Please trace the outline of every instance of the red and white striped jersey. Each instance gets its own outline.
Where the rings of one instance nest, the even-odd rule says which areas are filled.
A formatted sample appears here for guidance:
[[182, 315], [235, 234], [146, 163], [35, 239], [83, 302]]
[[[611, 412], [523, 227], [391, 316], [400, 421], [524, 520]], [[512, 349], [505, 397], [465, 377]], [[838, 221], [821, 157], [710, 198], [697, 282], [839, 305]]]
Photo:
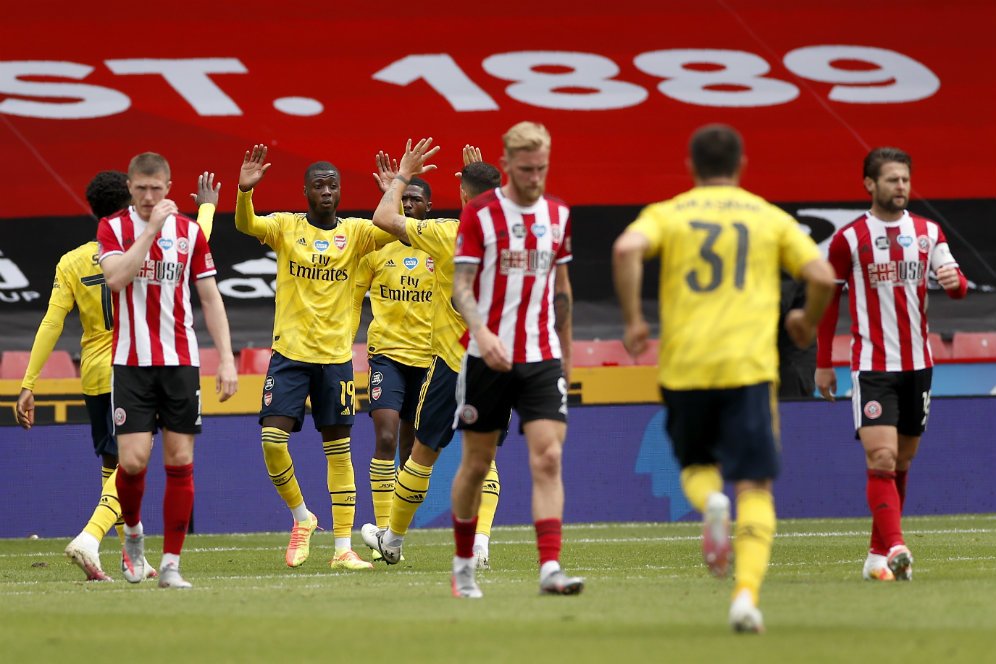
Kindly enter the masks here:
[[[957, 266], [940, 226], [932, 220], [905, 212], [899, 220], [890, 222], [882, 221], [869, 212], [837, 231], [830, 243], [829, 259], [841, 284], [846, 283], [850, 291], [849, 302], [852, 323], [851, 369], [855, 371], [908, 371], [933, 367], [933, 360], [928, 340], [927, 305], [927, 273], [946, 265]], [[837, 317], [838, 301], [836, 297], [820, 327], [817, 366], [830, 367], [832, 339]], [[967, 285], [963, 275], [961, 293], [951, 293], [955, 297], [963, 296]]]
[[[114, 330], [112, 364], [132, 366], [199, 366], [198, 346], [193, 327], [194, 320], [190, 297], [191, 274], [196, 279], [214, 276], [216, 271], [207, 241], [199, 226], [189, 218], [179, 215], [169, 217], [147, 253], [142, 266], [131, 283], [114, 296]], [[98, 229], [99, 258], [101, 262], [108, 256], [125, 253], [148, 224], [138, 216], [132, 207], [100, 221]]]
[[[521, 207], [505, 196], [499, 188], [480, 195], [464, 207], [456, 240], [454, 263], [474, 263], [480, 266], [473, 286], [479, 312], [489, 327], [512, 352], [512, 362], [533, 362], [561, 358], [561, 347], [555, 329], [553, 298], [556, 266], [572, 260], [569, 206], [557, 198], [544, 196], [528, 208]], [[476, 342], [465, 332], [463, 342], [469, 354], [480, 357]]]

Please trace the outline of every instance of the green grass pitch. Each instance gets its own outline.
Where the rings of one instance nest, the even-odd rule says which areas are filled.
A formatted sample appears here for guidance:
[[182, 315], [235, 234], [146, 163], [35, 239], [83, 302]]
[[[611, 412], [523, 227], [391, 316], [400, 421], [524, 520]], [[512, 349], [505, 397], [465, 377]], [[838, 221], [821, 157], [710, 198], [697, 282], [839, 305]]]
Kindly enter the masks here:
[[[484, 600], [455, 600], [448, 594], [452, 535], [448, 530], [411, 531], [405, 549], [406, 563], [367, 572], [333, 573], [326, 564], [331, 555], [331, 533], [316, 533], [309, 562], [294, 571], [282, 565], [286, 533], [189, 536], [183, 558], [184, 574], [196, 586], [190, 591], [162, 591], [151, 581], [133, 587], [115, 573], [115, 583], [89, 583], [61, 554], [67, 540], [0, 540], [0, 651], [4, 662], [91, 662], [127, 659], [145, 662], [281, 662], [318, 661], [344, 663], [483, 662], [607, 662], [611, 664], [655, 662], [982, 662], [996, 659], [996, 515], [906, 518], [907, 541], [915, 556], [912, 583], [863, 583], [860, 575], [867, 539], [868, 520], [782, 520], [761, 602], [768, 633], [761, 635], [733, 635], [725, 622], [733, 582], [710, 578], [700, 560], [698, 524], [599, 524], [566, 526], [563, 562], [567, 571], [587, 576], [585, 593], [574, 597], [539, 597], [533, 531], [526, 527], [496, 528], [492, 545], [492, 570], [480, 574]], [[116, 538], [112, 534], [102, 547], [105, 570], [117, 568]], [[148, 538], [149, 559], [157, 563], [161, 538]], [[356, 550], [369, 555], [355, 533]]]

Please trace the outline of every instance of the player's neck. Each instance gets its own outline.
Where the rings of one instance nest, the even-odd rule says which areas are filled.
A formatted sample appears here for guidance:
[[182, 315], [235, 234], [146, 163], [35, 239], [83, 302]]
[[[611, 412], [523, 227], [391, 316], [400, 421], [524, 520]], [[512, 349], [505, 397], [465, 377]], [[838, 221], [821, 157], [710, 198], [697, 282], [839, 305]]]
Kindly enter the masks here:
[[712, 177], [708, 178], [696, 178], [695, 183], [697, 187], [707, 187], [730, 186], [734, 187], [739, 186], [738, 178], [733, 177]]
[[873, 204], [870, 211], [875, 218], [885, 222], [892, 222], [899, 221], [905, 215], [905, 210], [891, 211], [885, 209], [877, 205]]
[[311, 210], [306, 215], [308, 222], [312, 225], [325, 230], [330, 230], [334, 228], [338, 225], [338, 220], [335, 209], [329, 213], [319, 212]]
[[532, 200], [528, 200], [520, 194], [520, 193], [515, 187], [510, 184], [505, 184], [501, 189], [503, 195], [519, 207], [528, 208], [536, 204], [542, 196], [542, 194]]

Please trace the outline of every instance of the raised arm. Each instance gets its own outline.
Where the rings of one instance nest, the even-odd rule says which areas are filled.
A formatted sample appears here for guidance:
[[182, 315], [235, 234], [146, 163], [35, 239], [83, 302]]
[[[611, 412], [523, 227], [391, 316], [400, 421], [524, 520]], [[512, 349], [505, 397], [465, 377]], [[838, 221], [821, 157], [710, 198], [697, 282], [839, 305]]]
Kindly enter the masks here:
[[219, 355], [218, 373], [216, 379], [216, 392], [219, 396], [219, 401], [224, 402], [236, 393], [239, 385], [231, 342], [229, 325], [224, 304], [214, 277], [206, 277], [196, 281], [195, 284], [204, 314], [205, 323]]
[[196, 192], [190, 194], [198, 208], [198, 212], [196, 222], [209, 240], [213, 229], [213, 220], [219, 198], [221, 183], [214, 184], [215, 174], [207, 171], [198, 176], [198, 186]]
[[264, 145], [258, 144], [253, 146], [251, 150], [246, 151], [240, 172], [235, 217], [235, 225], [239, 231], [258, 238], [265, 237], [267, 230], [266, 225], [255, 215], [252, 200], [252, 192], [272, 165], [266, 161], [268, 148]]
[[[406, 188], [410, 183], [412, 177], [434, 170], [436, 166], [426, 162], [439, 150], [439, 146], [432, 148], [432, 138], [424, 138], [413, 146], [410, 138], [407, 142], [405, 152], [398, 167], [398, 171], [391, 181], [373, 215], [373, 223], [379, 228], [395, 236], [406, 244], [410, 244], [406, 228], [406, 217], [398, 211], [403, 209], [401, 201]], [[382, 151], [378, 156], [378, 168], [387, 157]]]
[[473, 286], [479, 267], [474, 263], [465, 262], [454, 264], [453, 306], [463, 317], [469, 331], [476, 343], [483, 359], [492, 370], [506, 372], [512, 369], [511, 354], [499, 337], [488, 328], [484, 319], [478, 311], [478, 304], [473, 291]]
[[627, 350], [634, 358], [646, 349], [650, 331], [642, 313], [640, 294], [643, 276], [643, 258], [650, 245], [649, 239], [641, 233], [629, 229], [618, 237], [613, 246], [612, 266], [615, 289], [622, 313], [624, 328], [623, 344]]

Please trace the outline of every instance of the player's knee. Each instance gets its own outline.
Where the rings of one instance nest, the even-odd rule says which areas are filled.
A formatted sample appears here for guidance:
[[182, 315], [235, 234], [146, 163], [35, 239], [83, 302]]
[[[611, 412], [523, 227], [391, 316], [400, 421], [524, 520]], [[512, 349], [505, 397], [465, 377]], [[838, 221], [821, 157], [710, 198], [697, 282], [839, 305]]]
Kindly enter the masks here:
[[561, 468], [562, 449], [560, 444], [552, 443], [530, 455], [530, 465], [532, 473], [534, 477], [544, 477], [548, 478], [552, 477], [559, 476]]
[[866, 452], [867, 465], [871, 469], [893, 471], [896, 469], [897, 461], [897, 454], [896, 450], [888, 448], [876, 448]]
[[375, 458], [382, 459], [394, 459], [397, 448], [397, 431], [378, 431], [375, 438]]
[[140, 473], [147, 467], [147, 460], [136, 456], [129, 455], [119, 457], [118, 464], [120, 468], [124, 470], [127, 474], [132, 475]]

